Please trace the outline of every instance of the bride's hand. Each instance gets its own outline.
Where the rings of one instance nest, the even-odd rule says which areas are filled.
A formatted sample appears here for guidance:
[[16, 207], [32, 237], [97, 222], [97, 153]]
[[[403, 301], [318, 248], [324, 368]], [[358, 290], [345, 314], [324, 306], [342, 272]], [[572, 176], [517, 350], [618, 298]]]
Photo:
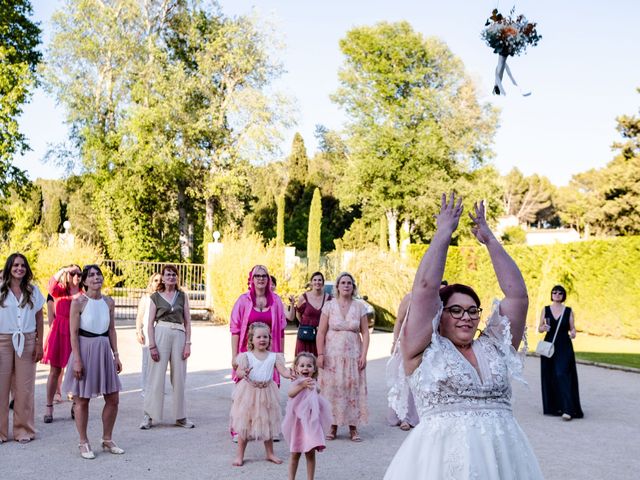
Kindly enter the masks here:
[[469, 213], [469, 218], [473, 221], [474, 225], [472, 228], [472, 232], [479, 242], [486, 245], [490, 241], [495, 238], [486, 221], [484, 200], [479, 203], [475, 202], [474, 205], [475, 216]]
[[463, 210], [462, 203], [462, 197], [456, 198], [455, 192], [451, 192], [448, 201], [445, 193], [442, 194], [441, 201], [441, 209], [438, 215], [436, 215], [436, 221], [437, 229], [452, 234], [457, 229], [460, 217]]

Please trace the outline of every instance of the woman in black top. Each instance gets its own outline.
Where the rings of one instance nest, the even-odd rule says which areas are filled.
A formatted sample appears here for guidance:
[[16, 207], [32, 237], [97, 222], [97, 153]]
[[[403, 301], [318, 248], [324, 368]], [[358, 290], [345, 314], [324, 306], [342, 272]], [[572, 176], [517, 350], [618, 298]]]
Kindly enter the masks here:
[[541, 314], [539, 332], [546, 332], [545, 341], [552, 342], [557, 328], [559, 329], [554, 342], [554, 354], [550, 358], [541, 356], [541, 377], [543, 408], [543, 414], [560, 416], [567, 421], [573, 418], [582, 418], [583, 414], [580, 404], [577, 372], [574, 352], [571, 340], [575, 338], [576, 334], [574, 315], [572, 309], [564, 305], [566, 298], [566, 290], [560, 285], [555, 285], [551, 292], [551, 305], [545, 306]]

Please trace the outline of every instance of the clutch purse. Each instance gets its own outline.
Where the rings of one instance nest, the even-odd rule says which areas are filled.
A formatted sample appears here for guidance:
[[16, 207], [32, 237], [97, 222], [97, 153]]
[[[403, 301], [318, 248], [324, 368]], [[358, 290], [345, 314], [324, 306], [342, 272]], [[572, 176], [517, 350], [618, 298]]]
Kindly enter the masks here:
[[554, 345], [552, 342], [548, 342], [543, 340], [544, 341], [539, 341], [539, 342], [536, 347], [536, 353], [542, 356], [549, 358], [553, 356], [555, 350]]
[[316, 328], [311, 326], [306, 326], [302, 325], [298, 327], [297, 337], [300, 341], [312, 342], [316, 340]]

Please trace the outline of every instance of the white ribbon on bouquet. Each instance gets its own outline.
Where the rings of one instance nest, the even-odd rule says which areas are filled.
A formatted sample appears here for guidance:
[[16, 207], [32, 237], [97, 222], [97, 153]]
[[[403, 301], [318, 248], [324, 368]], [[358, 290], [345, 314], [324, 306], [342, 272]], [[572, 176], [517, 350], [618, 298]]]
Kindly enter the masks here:
[[523, 91], [518, 85], [507, 63], [507, 56], [498, 55], [498, 63], [495, 72], [494, 88], [493, 93], [497, 95], [506, 95], [506, 92], [502, 84], [502, 81], [505, 70], [512, 83], [518, 88], [522, 96], [527, 96], [531, 95], [531, 91]]

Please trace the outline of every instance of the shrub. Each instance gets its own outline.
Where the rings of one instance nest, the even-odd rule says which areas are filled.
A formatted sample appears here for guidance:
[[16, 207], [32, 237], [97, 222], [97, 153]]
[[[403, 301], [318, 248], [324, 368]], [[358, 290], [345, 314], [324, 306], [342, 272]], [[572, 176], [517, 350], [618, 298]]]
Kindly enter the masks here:
[[[528, 288], [530, 301], [527, 323], [531, 329], [537, 326], [542, 308], [550, 302], [549, 296], [552, 286], [559, 283], [564, 285], [568, 293], [567, 303], [575, 312], [577, 329], [596, 335], [640, 339], [640, 298], [637, 294], [640, 284], [640, 237], [618, 237], [607, 239], [539, 246], [525, 246], [515, 245], [506, 247], [520, 268]], [[492, 299], [502, 297], [486, 248], [479, 246], [451, 247], [444, 277], [450, 282], [466, 283], [473, 286], [479, 295], [486, 308]], [[409, 251], [415, 267], [426, 250], [427, 245], [411, 245]]]

